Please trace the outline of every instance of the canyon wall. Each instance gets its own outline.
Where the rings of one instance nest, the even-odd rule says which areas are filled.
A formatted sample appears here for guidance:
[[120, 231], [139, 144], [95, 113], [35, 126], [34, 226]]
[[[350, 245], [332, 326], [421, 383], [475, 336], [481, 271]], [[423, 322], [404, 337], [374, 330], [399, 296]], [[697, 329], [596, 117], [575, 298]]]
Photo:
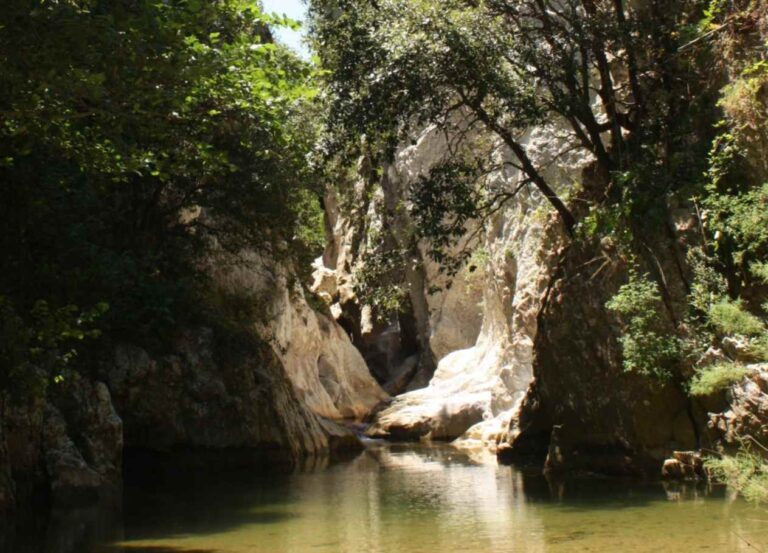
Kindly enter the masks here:
[[[462, 437], [463, 446], [494, 446], [500, 440], [528, 388], [533, 374], [533, 346], [537, 330], [537, 315], [565, 240], [559, 222], [550, 214], [546, 201], [533, 191], [525, 187], [492, 218], [476, 240], [460, 245], [475, 251], [455, 277], [449, 277], [429, 257], [424, 243], [410, 248], [410, 266], [405, 279], [418, 335], [410, 340], [422, 349], [416, 357], [421, 367], [412, 372], [408, 392], [397, 396], [390, 406], [377, 415], [369, 435], [397, 439], [428, 438], [446, 440]], [[338, 199], [331, 198], [331, 251], [320, 270], [326, 281], [342, 282], [345, 292], [327, 296], [333, 312], [341, 319], [357, 316], [363, 348], [379, 339], [394, 345], [407, 329], [396, 324], [380, 329], [365, 319], [370, 309], [354, 296], [354, 275], [379, 248], [410, 247], [414, 223], [408, 216], [408, 187], [452, 155], [445, 134], [429, 128], [410, 144], [400, 149], [393, 160], [385, 165], [383, 176], [375, 185], [362, 179], [352, 189], [354, 200], [346, 203], [355, 208], [345, 213]], [[589, 156], [571, 154], [556, 124], [532, 130], [525, 139], [537, 164], [548, 167], [546, 175], [566, 190], [578, 180], [590, 161]], [[504, 162], [513, 159], [506, 149], [498, 144], [492, 154], [503, 168], [489, 176], [499, 188], [514, 189], [521, 177]], [[366, 243], [364, 238], [385, 227], [400, 243]], [[397, 379], [408, 370], [394, 367], [386, 376]]]
[[[533, 382], [518, 417], [513, 421], [501, 449], [502, 458], [513, 460], [532, 455], [546, 461], [546, 469], [556, 471], [583, 470], [615, 474], [658, 474], [663, 459], [674, 450], [694, 449], [699, 445], [697, 429], [701, 422], [691, 401], [683, 389], [671, 383], [626, 371], [623, 366], [619, 340], [621, 328], [616, 316], [604, 306], [627, 280], [627, 266], [612, 257], [610, 244], [591, 241], [585, 244], [573, 244], [562, 252], [557, 271], [553, 274], [537, 318], [537, 333], [534, 345]], [[678, 291], [678, 315], [684, 313], [684, 282], [671, 260], [662, 256], [660, 262], [670, 287]], [[657, 251], [663, 250], [664, 241], [660, 236]]]
[[[453, 440], [458, 447], [498, 449], [501, 459], [537, 458], [553, 470], [581, 469], [624, 474], [653, 472], [672, 450], [696, 447], [704, 413], [690, 402], [683, 390], [624, 372], [619, 345], [620, 324], [604, 306], [627, 280], [627, 268], [608, 242], [586, 238], [569, 240], [547, 201], [526, 186], [489, 220], [476, 242], [466, 245], [475, 252], [455, 277], [448, 278], [430, 258], [423, 242], [409, 249], [411, 267], [404, 274], [417, 336], [403, 336], [409, 329], [395, 321], [386, 326], [370, 321], [371, 308], [355, 296], [354, 276], [379, 249], [408, 248], [415, 222], [408, 217], [409, 187], [452, 154], [445, 135], [430, 128], [399, 149], [378, 180], [361, 178], [347, 193], [354, 200], [340, 201], [334, 192], [329, 193], [331, 245], [316, 273], [316, 289], [331, 292], [324, 295], [335, 317], [359, 334], [357, 343], [365, 353], [377, 348], [397, 351], [406, 340], [418, 345], [419, 352], [380, 372], [390, 392], [400, 392], [388, 407], [377, 414], [368, 434], [398, 440], [430, 439]], [[592, 158], [560, 137], [568, 135], [556, 122], [530, 131], [524, 141], [533, 160], [562, 196], [577, 198], [590, 193]], [[639, 259], [652, 272], [661, 271], [671, 294], [671, 309], [683, 316], [688, 283], [684, 256], [695, 221], [684, 208], [652, 237], [656, 258]], [[489, 176], [497, 186], [513, 190], [522, 176], [508, 167]], [[395, 241], [365, 242], [382, 228], [389, 230]], [[498, 160], [512, 159], [510, 153], [499, 144], [491, 155]]]
[[67, 370], [61, 382], [49, 384], [46, 394], [26, 402], [4, 397], [0, 422], [0, 510], [6, 510], [33, 497], [48, 497], [63, 505], [111, 496], [119, 487], [124, 447], [155, 451], [199, 450], [245, 452], [252, 458], [290, 464], [307, 455], [326, 455], [336, 450], [360, 448], [359, 439], [334, 420], [363, 418], [388, 397], [372, 378], [363, 359], [344, 330], [333, 319], [310, 308], [300, 287], [288, 280], [286, 268], [246, 253], [236, 258], [224, 253], [207, 261], [218, 295], [240, 304], [236, 307], [261, 315], [255, 328], [233, 321], [215, 325], [181, 329], [161, 353], [126, 343], [115, 345], [113, 357], [86, 375]]

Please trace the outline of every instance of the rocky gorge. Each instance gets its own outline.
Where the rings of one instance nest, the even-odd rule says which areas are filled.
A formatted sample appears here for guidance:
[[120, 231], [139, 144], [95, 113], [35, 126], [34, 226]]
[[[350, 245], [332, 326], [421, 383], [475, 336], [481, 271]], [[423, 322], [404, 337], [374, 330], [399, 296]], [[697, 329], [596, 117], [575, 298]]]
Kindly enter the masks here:
[[[575, 42], [598, 50], [593, 65], [573, 69], [583, 82], [550, 83], [531, 59], [556, 52], [556, 40], [524, 52], [525, 70], [535, 73], [520, 102], [481, 97], [489, 89], [510, 92], [482, 70], [485, 51], [472, 32], [468, 44], [483, 55], [454, 62], [457, 69], [441, 81], [445, 52], [467, 54], [455, 44], [430, 50], [418, 44], [403, 58], [398, 46], [370, 58], [408, 76], [383, 106], [328, 85], [340, 102], [356, 97], [367, 112], [378, 106], [383, 127], [355, 129], [352, 159], [316, 161], [305, 149], [289, 156], [312, 186], [282, 193], [285, 176], [275, 169], [276, 186], [226, 164], [224, 172], [242, 188], [214, 193], [207, 206], [196, 196], [208, 181], [164, 192], [174, 208], [161, 225], [143, 205], [130, 225], [164, 228], [149, 244], [178, 249], [193, 260], [170, 270], [152, 254], [146, 264], [125, 262], [122, 242], [101, 266], [131, 275], [114, 295], [117, 306], [134, 292], [150, 305], [124, 325], [140, 327], [154, 316], [173, 330], [154, 341], [153, 330], [132, 333], [120, 326], [81, 364], [73, 347], [46, 369], [39, 353], [49, 328], [30, 333], [24, 383], [0, 389], [0, 514], [27, 516], [41, 505], [65, 508], [119, 499], [127, 464], [138, 458], [147, 473], [158, 459], [179, 455], [192, 466], [290, 471], [365, 450], [355, 464], [367, 478], [380, 467], [429, 472], [455, 454], [461, 463], [510, 464], [545, 474], [551, 495], [558, 496], [558, 475], [707, 479], [700, 452], [725, 457], [752, 454], [762, 460], [768, 437], [768, 302], [765, 220], [767, 171], [758, 157], [766, 127], [752, 120], [765, 112], [768, 72], [761, 47], [767, 35], [763, 3], [738, 16], [707, 15], [722, 22], [713, 32], [740, 69], [717, 67], [702, 101], [695, 95], [695, 78], [670, 79], [679, 57], [701, 39], [674, 48], [649, 31], [662, 60], [634, 58], [622, 42], [646, 35], [625, 33], [624, 7], [620, 18], [605, 24], [614, 34], [574, 26], [579, 32], [598, 33]], [[434, 183], [436, 173], [477, 158], [472, 171], [449, 173], [450, 188], [468, 190], [449, 236], [435, 248], [417, 194]], [[430, 10], [403, 18], [424, 33], [367, 24], [362, 10], [356, 23], [373, 35], [371, 50], [388, 47], [389, 33], [457, 39]], [[303, 214], [284, 218], [273, 202], [308, 204], [321, 211], [323, 244], [310, 243], [314, 261], [300, 255]], [[290, 226], [268, 218], [247, 241], [219, 239], [215, 224], [259, 217], [271, 209]], [[167, 269], [169, 280], [194, 281], [181, 317], [156, 298], [167, 292], [152, 279]], [[560, 84], [579, 97], [563, 109], [530, 108], [537, 95], [561, 93]], [[76, 315], [75, 332], [52, 315], [54, 329], [68, 339], [86, 343], [88, 316]], [[338, 8], [317, 0], [315, 25], [344, 23]], [[328, 81], [356, 78], [333, 50], [320, 52], [339, 72]], [[427, 444], [418, 454], [376, 449], [382, 442]], [[256, 198], [255, 208], [238, 210], [247, 190], [267, 190], [278, 198]], [[16, 322], [0, 295], [2, 330], [12, 337]], [[429, 87], [410, 74], [414, 64], [439, 73]], [[388, 82], [374, 67], [354, 93]], [[641, 3], [631, 11], [640, 22], [664, 18]], [[167, 246], [181, 221], [190, 244]], [[294, 515], [277, 510], [263, 515], [266, 522], [287, 522]], [[701, 125], [687, 122], [686, 101], [700, 110]], [[288, 124], [281, 145], [298, 143], [300, 132]], [[427, 221], [438, 227], [456, 215], [445, 210]], [[253, 166], [266, 166], [273, 148], [268, 144]], [[66, 292], [82, 277], [80, 267], [60, 288]], [[200, 120], [222, 114], [205, 103]], [[422, 104], [413, 114], [403, 106], [415, 96]], [[733, 165], [736, 184], [719, 182]], [[333, 114], [364, 116], [345, 105]], [[745, 134], [743, 152], [733, 155], [740, 132]], [[143, 280], [130, 273], [135, 264], [150, 276]], [[165, 175], [158, 170], [125, 170], [133, 174]], [[266, 89], [282, 87], [285, 69]], [[229, 132], [240, 119], [233, 116], [221, 125]], [[208, 49], [188, 39], [195, 56]], [[272, 51], [256, 41], [247, 52]], [[220, 39], [217, 30], [209, 36], [212, 52]], [[487, 495], [496, 474], [484, 475]], [[521, 113], [499, 115], [499, 104]], [[458, 30], [482, 29], [459, 20]], [[431, 105], [460, 97], [459, 105]], [[16, 354], [6, 346], [0, 362]], [[72, 251], [99, 249], [89, 243]]]
[[[291, 283], [287, 270], [248, 253], [239, 262], [216, 261], [209, 269], [221, 288], [267, 305], [270, 323], [257, 329], [262, 341], [244, 335], [222, 336], [209, 327], [182, 332], [169, 354], [158, 356], [129, 344], [120, 344], [97, 376], [66, 378], [52, 400], [4, 409], [0, 438], [1, 499], [5, 509], [41, 491], [62, 504], [92, 499], [119, 486], [124, 449], [246, 451], [284, 462], [361, 447], [358, 437], [342, 423], [367, 421], [367, 436], [397, 441], [449, 441], [458, 449], [488, 449], [506, 462], [535, 460], [549, 470], [659, 476], [662, 462], [676, 451], [734, 443], [742, 425], [755, 437], [764, 437], [766, 421], [764, 371], [732, 389], [719, 414], [707, 414], [706, 405], [694, 404], [675, 387], [657, 385], [623, 370], [617, 320], [603, 307], [626, 279], [626, 268], [613, 257], [609, 242], [573, 246], [539, 195], [519, 193], [467, 247], [477, 251], [455, 276], [449, 277], [429, 257], [423, 245], [411, 243], [404, 283], [411, 311], [388, 321], [377, 320], [356, 290], [354, 274], [378, 248], [398, 248], [397, 239], [411, 240], [412, 222], [402, 210], [409, 186], [449, 154], [448, 138], [428, 127], [408, 146], [401, 147], [378, 183], [361, 178], [351, 186], [352, 198], [340, 199], [338, 190], [329, 187], [325, 197], [327, 244], [324, 256], [316, 260], [309, 293]], [[568, 143], [556, 140], [557, 125], [530, 130], [526, 144], [562, 192], [582, 180], [592, 164], [590, 157], [568, 153]], [[688, 275], [679, 254], [689, 241], [692, 214], [682, 210], [661, 239], [670, 245], [659, 266], [680, 300]], [[491, 176], [506, 186], [520, 178], [508, 170]], [[383, 229], [392, 234], [390, 242], [368, 239]], [[492, 154], [503, 159], [511, 154], [500, 144]], [[324, 307], [310, 308], [306, 294], [314, 296]]]

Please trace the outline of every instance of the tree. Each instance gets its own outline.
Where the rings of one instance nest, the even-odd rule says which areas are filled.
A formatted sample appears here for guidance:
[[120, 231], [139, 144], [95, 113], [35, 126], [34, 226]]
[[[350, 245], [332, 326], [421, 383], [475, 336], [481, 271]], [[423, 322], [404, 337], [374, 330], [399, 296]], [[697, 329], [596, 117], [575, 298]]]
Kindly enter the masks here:
[[686, 60], [675, 56], [682, 36], [677, 31], [695, 14], [698, 1], [642, 2], [632, 9], [621, 0], [460, 0], [411, 2], [404, 0], [315, 0], [311, 1], [312, 35], [325, 68], [329, 70], [331, 151], [357, 144], [362, 133], [371, 141], [380, 140], [390, 149], [416, 127], [431, 123], [448, 129], [456, 112], [468, 114], [470, 125], [481, 125], [503, 141], [514, 154], [525, 185], [533, 184], [558, 212], [567, 230], [572, 233], [576, 218], [532, 160], [521, 137], [528, 128], [557, 116], [569, 123], [573, 146], [589, 151], [594, 158], [602, 196], [620, 198], [622, 181], [616, 176], [643, 157], [651, 166], [664, 166], [667, 173], [660, 186], [674, 182], [673, 159], [679, 144], [672, 128], [679, 124], [679, 114], [688, 94], [682, 86]]

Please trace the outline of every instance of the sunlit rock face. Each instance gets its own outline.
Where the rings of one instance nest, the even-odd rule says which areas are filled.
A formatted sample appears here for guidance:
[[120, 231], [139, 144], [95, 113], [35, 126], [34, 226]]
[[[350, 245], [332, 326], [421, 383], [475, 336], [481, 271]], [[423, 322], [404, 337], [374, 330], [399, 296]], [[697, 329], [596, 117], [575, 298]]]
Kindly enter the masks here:
[[[398, 182], [386, 178], [380, 183], [372, 183], [363, 176], [342, 193], [329, 188], [324, 199], [326, 215], [328, 245], [324, 254], [315, 264], [313, 291], [328, 304], [331, 314], [345, 329], [376, 379], [389, 392], [395, 394], [409, 387], [425, 386], [434, 370], [435, 362], [430, 347], [430, 316], [430, 309], [427, 291], [429, 284], [421, 254], [409, 238], [412, 234], [411, 223], [402, 207], [405, 191]], [[365, 298], [358, 298], [354, 275], [366, 265], [371, 256], [385, 254], [396, 250], [409, 250], [411, 259], [402, 263], [404, 278], [403, 286], [408, 302], [407, 310], [388, 320], [379, 320]], [[475, 338], [477, 329], [467, 324], [453, 327], [460, 334], [475, 334], [467, 345]], [[358, 169], [362, 176], [369, 170], [364, 160]], [[479, 311], [475, 305], [467, 314]]]
[[363, 358], [341, 326], [330, 316], [317, 312], [309, 307], [301, 294], [284, 289], [275, 309], [275, 318], [272, 325], [276, 347], [286, 371], [296, 390], [298, 398], [317, 414], [332, 419], [361, 419], [389, 397], [371, 375]]
[[[437, 362], [437, 369], [426, 387], [398, 396], [390, 407], [379, 414], [370, 432], [373, 436], [386, 436], [404, 439], [427, 438], [449, 440], [462, 437], [456, 444], [467, 447], [493, 447], [504, 434], [532, 379], [533, 344], [537, 330], [537, 318], [563, 239], [560, 223], [551, 214], [547, 203], [534, 191], [524, 187], [493, 219], [478, 243], [470, 246], [478, 253], [453, 280], [449, 290], [445, 286], [447, 278], [424, 254], [424, 270], [427, 287], [441, 286], [441, 293], [427, 295], [429, 339], [430, 350]], [[568, 153], [568, 144], [556, 138], [561, 134], [555, 125], [529, 132], [526, 142], [535, 162], [546, 169], [547, 177], [561, 190], [580, 180], [581, 171], [591, 162], [589, 156]], [[397, 183], [401, 192], [447, 155], [447, 144], [442, 134], [428, 128], [413, 145], [401, 150], [388, 172], [389, 181]], [[509, 167], [490, 176], [496, 186], [513, 191], [522, 176]], [[511, 160], [511, 154], [499, 145], [492, 155], [501, 161]]]
[[[708, 429], [710, 436], [716, 444], [731, 452], [738, 450], [743, 445], [742, 441], [747, 435], [761, 444], [768, 443], [768, 364], [750, 365], [750, 373], [740, 382], [731, 386], [726, 393], [727, 407], [718, 412], [709, 413]], [[759, 453], [765, 453], [758, 448], [752, 448]]]
[[241, 263], [213, 270], [216, 281], [227, 290], [232, 291], [258, 306], [261, 311], [257, 317], [268, 322], [257, 327], [257, 332], [269, 341], [278, 357], [299, 401], [317, 415], [333, 419], [362, 419], [388, 397], [371, 375], [363, 358], [346, 332], [330, 314], [324, 314], [310, 307], [300, 286], [291, 282], [288, 269], [265, 261], [254, 254], [243, 254]]
[[[413, 267], [408, 273], [408, 285], [423, 368], [424, 351], [437, 366], [431, 378], [420, 381], [418, 372], [404, 394], [398, 395], [388, 408], [378, 413], [368, 433], [376, 438], [453, 440], [460, 447], [534, 450], [551, 470], [589, 469], [617, 473], [640, 473], [674, 450], [694, 448], [697, 440], [694, 416], [682, 390], [657, 386], [642, 377], [626, 374], [622, 365], [618, 322], [604, 305], [627, 279], [626, 268], [607, 244], [598, 240], [570, 241], [548, 203], [535, 190], [525, 186], [491, 220], [477, 242], [467, 246], [477, 253], [451, 282], [429, 258], [423, 242], [413, 252]], [[324, 270], [346, 284], [370, 251], [348, 244], [356, 218], [363, 217], [367, 234], [385, 224], [407, 230], [415, 224], [407, 218], [408, 189], [417, 179], [451, 154], [444, 134], [428, 128], [409, 145], [400, 149], [380, 180], [380, 185], [365, 196], [373, 198], [363, 213], [346, 214], [347, 226], [338, 224], [345, 216], [334, 215], [333, 255], [324, 260]], [[567, 142], [567, 131], [557, 121], [531, 130], [523, 139], [531, 158], [562, 197], [592, 194], [593, 180], [591, 155]], [[691, 218], [682, 210], [670, 224], [671, 230], [662, 228], [654, 238], [656, 259], [646, 269], [664, 271], [676, 316], [683, 313], [686, 300], [686, 268], [680, 253], [686, 251]], [[508, 164], [489, 178], [498, 189], [515, 190], [522, 176]], [[329, 294], [342, 317], [348, 314], [339, 285]], [[499, 144], [491, 155], [497, 162], [514, 161], [510, 153]], [[358, 310], [364, 324], [365, 306]], [[328, 274], [315, 281], [327, 281]]]

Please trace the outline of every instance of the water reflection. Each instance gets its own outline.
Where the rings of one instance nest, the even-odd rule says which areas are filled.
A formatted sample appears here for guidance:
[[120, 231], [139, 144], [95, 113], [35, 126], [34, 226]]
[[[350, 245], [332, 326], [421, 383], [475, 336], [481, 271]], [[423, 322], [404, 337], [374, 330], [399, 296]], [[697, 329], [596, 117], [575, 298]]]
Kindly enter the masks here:
[[240, 553], [369, 552], [376, 553], [466, 552], [655, 551], [662, 549], [724, 551], [751, 551], [768, 546], [764, 530], [768, 515], [740, 501], [729, 501], [721, 491], [698, 486], [652, 484], [606, 479], [548, 480], [538, 474], [495, 465], [494, 458], [444, 447], [384, 445], [374, 443], [355, 459], [325, 467], [325, 461], [296, 473], [277, 473], [264, 469], [213, 473], [170, 469], [153, 471], [127, 481], [121, 517], [100, 508], [49, 524], [45, 541], [29, 547], [3, 550], [24, 553]]

